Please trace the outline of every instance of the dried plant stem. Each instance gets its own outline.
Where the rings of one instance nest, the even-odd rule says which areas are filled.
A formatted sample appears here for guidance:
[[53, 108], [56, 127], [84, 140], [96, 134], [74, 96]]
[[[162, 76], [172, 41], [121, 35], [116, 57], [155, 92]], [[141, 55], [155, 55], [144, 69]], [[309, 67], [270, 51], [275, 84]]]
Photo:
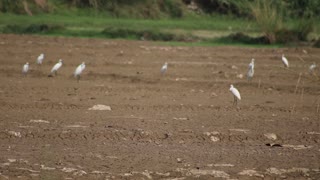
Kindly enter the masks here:
[[[301, 89], [300, 101], [303, 101], [304, 93], [304, 88]], [[303, 80], [302, 87], [304, 86], [304, 82]]]
[[302, 74], [301, 72], [299, 75], [299, 77], [297, 81], [295, 89], [294, 94], [296, 94], [301, 78]]
[[[302, 73], [299, 73], [299, 75], [295, 88], [294, 94], [296, 95], [298, 88], [299, 85], [301, 80]], [[296, 104], [296, 102], [295, 102], [292, 107], [290, 115], [290, 119], [291, 118], [295, 110]]]

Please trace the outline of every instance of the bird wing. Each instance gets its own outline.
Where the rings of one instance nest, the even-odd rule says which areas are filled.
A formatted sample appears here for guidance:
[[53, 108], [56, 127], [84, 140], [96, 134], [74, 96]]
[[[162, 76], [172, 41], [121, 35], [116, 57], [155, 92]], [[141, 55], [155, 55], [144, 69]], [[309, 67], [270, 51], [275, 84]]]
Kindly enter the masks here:
[[161, 73], [163, 73], [167, 70], [167, 66], [163, 65], [165, 66], [162, 66], [161, 71]]
[[289, 65], [288, 61], [286, 57], [282, 57], [282, 60], [284, 64], [288, 67]]
[[23, 68], [23, 72], [27, 72], [28, 70], [28, 65], [24, 65]]
[[83, 71], [86, 67], [86, 65], [84, 63], [81, 67], [81, 71]]
[[76, 69], [74, 73], [75, 77], [76, 76], [80, 74], [82, 70], [82, 66], [80, 64]]
[[253, 76], [254, 72], [253, 68], [250, 68], [248, 71], [247, 75], [251, 77]]
[[236, 96], [240, 101], [241, 99], [241, 97], [239, 92], [236, 88], [232, 88], [231, 91], [234, 96]]
[[54, 65], [51, 71], [52, 72], [56, 71], [60, 68], [62, 64], [60, 63], [58, 63]]
[[248, 67], [248, 69], [253, 69], [254, 67], [254, 66], [251, 62]]
[[42, 56], [44, 55], [39, 55], [37, 59], [37, 63], [41, 63], [44, 57]]

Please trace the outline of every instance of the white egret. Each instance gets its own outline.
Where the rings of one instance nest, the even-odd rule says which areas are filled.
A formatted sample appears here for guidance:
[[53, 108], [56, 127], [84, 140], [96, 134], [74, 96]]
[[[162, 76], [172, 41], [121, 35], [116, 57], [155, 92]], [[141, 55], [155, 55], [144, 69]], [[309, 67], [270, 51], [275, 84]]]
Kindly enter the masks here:
[[44, 59], [44, 54], [42, 53], [38, 56], [37, 60], [37, 64], [40, 65], [41, 65]]
[[29, 71], [29, 64], [27, 61], [27, 63], [23, 65], [22, 72], [24, 76], [26, 76], [28, 71]]
[[49, 76], [51, 77], [53, 74], [57, 75], [57, 73], [58, 69], [62, 66], [63, 62], [62, 64], [62, 59], [60, 59], [58, 63], [55, 64], [51, 70], [51, 72]]
[[252, 59], [250, 64], [249, 65], [248, 71], [247, 74], [247, 80], [249, 81], [253, 78], [254, 72], [254, 63], [255, 59]]
[[79, 65], [76, 69], [74, 73], [74, 77], [77, 78], [78, 83], [80, 79], [80, 75], [85, 68], [86, 66], [85, 67], [85, 62], [81, 62], [83, 63]]
[[289, 63], [287, 59], [284, 55], [283, 53], [282, 57], [282, 61], [285, 67], [288, 68], [289, 68]]
[[233, 104], [236, 105], [237, 105], [237, 101], [242, 99], [241, 98], [239, 91], [231, 84], [230, 86], [230, 90], [234, 97], [234, 101]]
[[309, 71], [311, 73], [313, 73], [315, 68], [318, 66], [314, 63], [311, 65], [310, 64]]
[[161, 70], [160, 70], [162, 75], [164, 75], [166, 72], [168, 67], [168, 63], [166, 61], [165, 64], [162, 66]]

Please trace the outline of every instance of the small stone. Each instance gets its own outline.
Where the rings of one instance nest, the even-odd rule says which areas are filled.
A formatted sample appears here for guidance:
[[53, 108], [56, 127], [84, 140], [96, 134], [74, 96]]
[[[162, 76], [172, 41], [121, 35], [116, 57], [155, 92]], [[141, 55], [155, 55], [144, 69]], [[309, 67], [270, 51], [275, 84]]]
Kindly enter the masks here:
[[181, 158], [177, 158], [177, 162], [180, 163], [182, 163], [182, 159]]
[[233, 66], [232, 64], [231, 69], [238, 69], [238, 67], [234, 65]]
[[305, 121], [310, 119], [307, 117], [303, 117], [302, 120]]
[[210, 137], [211, 141], [216, 142], [220, 140], [219, 138], [215, 136], [212, 136]]
[[16, 159], [9, 159], [7, 160], [11, 163], [16, 162]]
[[244, 78], [243, 77], [243, 74], [237, 74], [237, 76], [236, 77], [240, 79]]
[[21, 138], [22, 137], [20, 132], [10, 131], [8, 131], [9, 134], [14, 136], [17, 137]]
[[212, 92], [211, 95], [211, 97], [217, 97], [217, 94], [214, 92]]
[[271, 140], [276, 140], [277, 139], [277, 135], [273, 133], [268, 133], [264, 134], [264, 136]]
[[111, 111], [111, 107], [110, 106], [98, 104], [99, 105], [94, 105], [93, 107], [88, 109], [89, 110], [104, 110]]

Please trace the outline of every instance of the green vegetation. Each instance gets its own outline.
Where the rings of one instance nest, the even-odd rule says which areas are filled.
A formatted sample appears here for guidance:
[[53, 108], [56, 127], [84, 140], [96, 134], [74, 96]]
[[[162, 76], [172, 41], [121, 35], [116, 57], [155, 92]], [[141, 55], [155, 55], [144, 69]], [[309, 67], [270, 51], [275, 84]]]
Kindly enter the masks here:
[[283, 24], [283, 19], [281, 6], [278, 2], [278, 4], [271, 0], [268, 1], [264, 0], [255, 0], [255, 1], [249, 4], [251, 10], [253, 15], [255, 18], [257, 23], [261, 30], [265, 35], [268, 40], [268, 42], [272, 44], [276, 42], [277, 42], [276, 36], [276, 32], [280, 30], [282, 28]]
[[[106, 32], [100, 33], [107, 28], [111, 33], [109, 37], [115, 38], [116, 33], [110, 31], [117, 29], [123, 32], [125, 31], [135, 33], [149, 31], [147, 32], [153, 31], [153, 34], [164, 33], [174, 34], [177, 36], [192, 36], [200, 38], [212, 38], [212, 36], [203, 36], [204, 32], [207, 34], [227, 35], [227, 33], [234, 31], [243, 31], [251, 33], [254, 33], [258, 30], [254, 22], [243, 19], [237, 19], [226, 16], [196, 17], [191, 17], [179, 19], [162, 19], [150, 20], [117, 18], [107, 17], [99, 15], [91, 16], [78, 16], [72, 15], [66, 16], [51, 14], [29, 16], [9, 14], [2, 14], [2, 18], [0, 20], [0, 29], [3, 32], [6, 26], [20, 26], [19, 29], [28, 27], [30, 24], [37, 25], [59, 26], [63, 27], [58, 30], [47, 32], [49, 34], [55, 34], [62, 33], [59, 35], [74, 36], [80, 36], [85, 35], [85, 37], [107, 37]], [[119, 34], [118, 38], [127, 38], [127, 35], [122, 35]], [[187, 38], [177, 38], [182, 40]], [[5, 33], [9, 33], [8, 29]], [[10, 33], [18, 33], [13, 31]], [[45, 32], [41, 33], [45, 35]]]
[[295, 0], [284, 0], [280, 1], [274, 0], [199, 0], [195, 1], [187, 0], [70, 0], [0, 0], [0, 32], [5, 33], [28, 34], [57, 35], [83, 37], [112, 38], [139, 39], [161, 41], [174, 41], [210, 44], [249, 44], [253, 45], [264, 44], [289, 44], [293, 42], [316, 40], [320, 33], [319, 19], [320, 15], [320, 0], [307, 0], [303, 1]]

